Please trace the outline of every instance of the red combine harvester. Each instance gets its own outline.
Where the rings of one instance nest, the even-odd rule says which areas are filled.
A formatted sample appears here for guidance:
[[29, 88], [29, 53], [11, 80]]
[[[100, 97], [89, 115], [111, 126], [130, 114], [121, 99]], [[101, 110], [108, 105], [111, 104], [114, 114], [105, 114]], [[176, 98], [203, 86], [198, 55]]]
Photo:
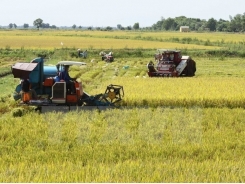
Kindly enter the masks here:
[[190, 56], [182, 56], [180, 50], [176, 50], [158, 49], [156, 54], [155, 55], [156, 67], [155, 69], [154, 64], [151, 60], [151, 62], [147, 64], [148, 68], [148, 73], [149, 77], [173, 77], [186, 76], [191, 77], [195, 75], [196, 69], [196, 61], [192, 60]]

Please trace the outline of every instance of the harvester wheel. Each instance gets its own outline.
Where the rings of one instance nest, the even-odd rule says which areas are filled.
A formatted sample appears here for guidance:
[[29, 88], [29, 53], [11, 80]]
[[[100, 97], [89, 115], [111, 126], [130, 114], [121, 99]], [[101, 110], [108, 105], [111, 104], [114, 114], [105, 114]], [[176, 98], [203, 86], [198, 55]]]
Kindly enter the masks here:
[[196, 64], [194, 60], [190, 60], [190, 66], [192, 73], [191, 71], [192, 76], [194, 76], [196, 71]]
[[189, 68], [188, 75], [186, 75], [190, 77], [194, 76], [194, 74], [191, 68]]
[[193, 60], [192, 59], [193, 63], [193, 70], [195, 74], [196, 71], [196, 62]]
[[185, 75], [191, 77], [195, 75], [196, 68], [195, 65], [195, 61], [191, 60], [189, 60], [187, 64], [186, 71]]
[[185, 76], [188, 76], [186, 77], [190, 76], [191, 72], [191, 71], [190, 67], [189, 62], [186, 67], [185, 74]]

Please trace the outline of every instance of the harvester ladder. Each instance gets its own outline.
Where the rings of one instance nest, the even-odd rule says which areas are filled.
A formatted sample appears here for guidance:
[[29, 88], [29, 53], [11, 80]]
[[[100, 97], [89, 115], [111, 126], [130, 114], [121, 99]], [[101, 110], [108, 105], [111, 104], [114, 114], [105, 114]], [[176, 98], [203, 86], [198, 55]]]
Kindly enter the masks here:
[[187, 65], [187, 60], [182, 60], [176, 68], [176, 70], [178, 73], [179, 76], [183, 71]]

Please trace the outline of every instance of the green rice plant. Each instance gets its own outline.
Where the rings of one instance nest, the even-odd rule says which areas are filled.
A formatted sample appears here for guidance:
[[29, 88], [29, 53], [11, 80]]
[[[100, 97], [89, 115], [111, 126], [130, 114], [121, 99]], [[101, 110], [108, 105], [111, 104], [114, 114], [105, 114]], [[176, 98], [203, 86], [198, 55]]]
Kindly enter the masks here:
[[106, 86], [106, 83], [110, 83], [123, 84], [126, 95], [122, 105], [133, 106], [143, 106], [145, 105], [154, 107], [159, 106], [184, 107], [190, 107], [194, 106], [205, 107], [228, 107], [232, 108], [239, 107], [244, 107], [245, 103], [244, 89], [243, 88], [245, 81], [241, 77], [238, 81], [237, 78], [178, 78], [135, 78], [129, 77], [133, 71], [129, 71], [122, 77], [114, 78], [108, 81], [103, 82], [99, 88], [93, 90], [93, 93], [97, 93], [102, 90], [102, 86]]
[[0, 126], [1, 132], [0, 139], [1, 151], [0, 182], [107, 182], [224, 182], [244, 182], [244, 153], [244, 108], [202, 108], [198, 107], [186, 108], [160, 108], [113, 109], [105, 111], [78, 111], [65, 114], [61, 113], [52, 113], [44, 114], [30, 113], [20, 117], [12, 117], [8, 115], [0, 117]]

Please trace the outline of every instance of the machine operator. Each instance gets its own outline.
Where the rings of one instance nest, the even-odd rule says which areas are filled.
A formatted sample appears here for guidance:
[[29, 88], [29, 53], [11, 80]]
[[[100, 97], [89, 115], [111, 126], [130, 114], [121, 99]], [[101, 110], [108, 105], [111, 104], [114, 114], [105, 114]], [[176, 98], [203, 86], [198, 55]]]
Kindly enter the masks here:
[[60, 81], [65, 81], [66, 83], [66, 87], [68, 92], [73, 93], [75, 93], [75, 88], [74, 81], [76, 81], [76, 78], [71, 78], [68, 71], [69, 71], [69, 65], [65, 65], [64, 68], [64, 69], [61, 73], [60, 71], [59, 77]]

